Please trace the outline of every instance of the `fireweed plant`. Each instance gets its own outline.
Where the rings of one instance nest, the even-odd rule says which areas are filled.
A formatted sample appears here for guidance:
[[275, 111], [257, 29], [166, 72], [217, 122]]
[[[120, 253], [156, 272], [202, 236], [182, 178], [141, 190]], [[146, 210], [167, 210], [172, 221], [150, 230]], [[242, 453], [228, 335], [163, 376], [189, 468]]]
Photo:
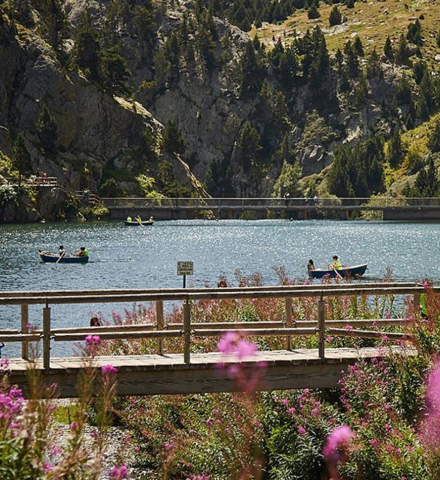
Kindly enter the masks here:
[[[404, 316], [406, 327], [388, 327], [389, 331], [403, 332], [408, 335], [399, 344], [412, 355], [391, 355], [368, 362], [360, 361], [345, 372], [337, 388], [330, 390], [296, 390], [272, 392], [256, 392], [264, 383], [265, 366], [258, 361], [259, 351], [285, 348], [285, 338], [248, 338], [237, 333], [225, 335], [219, 342], [210, 338], [199, 337], [192, 340], [192, 351], [218, 351], [238, 361], [220, 364], [218, 369], [242, 390], [236, 393], [177, 396], [125, 397], [112, 402], [120, 422], [132, 431], [136, 454], [135, 466], [147, 471], [150, 479], [222, 479], [377, 480], [439, 480], [440, 469], [440, 299], [427, 284], [426, 288], [428, 319], [422, 319], [410, 301], [398, 304], [392, 296], [374, 298], [326, 297], [326, 317], [337, 319], [390, 318]], [[285, 301], [277, 299], [251, 300], [201, 300], [192, 304], [191, 322], [222, 322], [276, 320], [283, 321], [285, 317]], [[156, 353], [157, 343], [150, 340], [105, 341], [97, 346], [99, 354]], [[123, 315], [113, 312], [110, 324], [155, 323], [155, 305], [134, 305], [133, 310], [126, 310]], [[376, 346], [379, 353], [388, 352], [390, 341], [384, 336], [376, 340], [344, 337], [327, 338], [327, 347], [349, 347]], [[294, 320], [317, 319], [317, 303], [315, 298], [294, 298], [292, 308]], [[292, 340], [294, 348], [317, 347], [316, 338], [294, 336]], [[261, 285], [263, 280], [258, 274], [247, 277], [236, 271], [238, 285]], [[165, 352], [182, 352], [181, 340], [167, 339], [164, 343]], [[181, 323], [180, 306], [167, 313], [166, 323]], [[244, 357], [255, 359], [254, 371], [243, 370], [239, 360]], [[277, 272], [282, 284], [293, 284], [281, 267]]]
[[[8, 384], [8, 360], [2, 359], [0, 367], [0, 479], [5, 480], [37, 480], [80, 479], [89, 480], [101, 478], [104, 471], [103, 459], [112, 412], [112, 405], [115, 392], [115, 368], [110, 365], [104, 366], [99, 372], [93, 364], [97, 346], [100, 341], [99, 337], [88, 336], [81, 349], [84, 369], [79, 382], [78, 400], [70, 411], [70, 422], [67, 429], [62, 427], [57, 420], [59, 416], [58, 409], [61, 408], [56, 400], [57, 385], [45, 387], [35, 361], [31, 361], [27, 373], [29, 389], [25, 399], [21, 390]], [[107, 472], [107, 478], [119, 480], [127, 477], [127, 468], [119, 458], [114, 458], [115, 465]], [[99, 405], [99, 420], [92, 436], [86, 430], [88, 423], [88, 416], [93, 402]], [[93, 400], [92, 388], [97, 388], [99, 400]], [[38, 353], [34, 347], [31, 357], [35, 359]]]

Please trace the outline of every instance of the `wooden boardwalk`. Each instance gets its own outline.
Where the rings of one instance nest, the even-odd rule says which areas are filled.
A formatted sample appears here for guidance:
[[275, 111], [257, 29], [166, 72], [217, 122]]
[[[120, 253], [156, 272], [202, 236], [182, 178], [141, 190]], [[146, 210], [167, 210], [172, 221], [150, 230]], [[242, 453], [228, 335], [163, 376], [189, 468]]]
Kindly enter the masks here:
[[[228, 376], [227, 366], [237, 362], [236, 357], [228, 357], [218, 352], [191, 354], [191, 364], [185, 363], [182, 354], [149, 355], [137, 356], [115, 356], [97, 357], [93, 359], [93, 365], [98, 369], [103, 366], [111, 364], [117, 368], [118, 395], [190, 394], [228, 392], [237, 391], [243, 388]], [[350, 348], [326, 349], [326, 356], [324, 360], [320, 358], [318, 349], [304, 349], [261, 352], [255, 357], [244, 359], [240, 362], [240, 369], [246, 378], [251, 377], [259, 370], [261, 374], [261, 380], [257, 386], [258, 390], [274, 390], [312, 388], [331, 388], [337, 386], [343, 371], [360, 359], [370, 360], [393, 353], [404, 354], [413, 354], [413, 349], [394, 346], [387, 348]], [[42, 361], [36, 361], [35, 368], [40, 372], [43, 383], [48, 384], [57, 383], [59, 398], [68, 398], [77, 396], [78, 375], [84, 368], [86, 360], [80, 357], [52, 357], [50, 368], [45, 370]], [[27, 391], [26, 372], [30, 363], [22, 359], [10, 359], [10, 382]], [[261, 367], [259, 362], [264, 362], [265, 366]]]

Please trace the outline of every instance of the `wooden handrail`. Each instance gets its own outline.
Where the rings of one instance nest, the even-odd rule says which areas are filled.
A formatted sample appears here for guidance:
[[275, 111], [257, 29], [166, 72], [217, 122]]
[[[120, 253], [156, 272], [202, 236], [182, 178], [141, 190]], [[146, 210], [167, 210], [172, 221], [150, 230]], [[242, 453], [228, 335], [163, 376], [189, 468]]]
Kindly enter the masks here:
[[[218, 337], [227, 332], [241, 331], [246, 335], [287, 337], [286, 348], [291, 349], [291, 337], [298, 335], [318, 335], [319, 357], [324, 361], [326, 335], [377, 338], [385, 337], [394, 340], [408, 337], [403, 334], [377, 331], [385, 326], [405, 324], [404, 318], [386, 319], [356, 319], [334, 320], [325, 318], [325, 298], [346, 295], [350, 296], [413, 295], [416, 303], [425, 288], [412, 282], [395, 282], [391, 283], [365, 283], [267, 286], [249, 287], [165, 289], [117, 289], [72, 291], [68, 290], [12, 292], [0, 292], [0, 305], [20, 305], [22, 314], [21, 330], [0, 330], [0, 341], [10, 342], [17, 341], [23, 342], [22, 357], [27, 360], [27, 346], [29, 341], [43, 340], [43, 364], [45, 369], [50, 369], [50, 341], [83, 341], [87, 335], [98, 335], [102, 340], [143, 339], [157, 339], [157, 354], [163, 354], [163, 340], [167, 338], [183, 338], [183, 353], [185, 363], [190, 364], [191, 337], [195, 336]], [[97, 327], [87, 327], [51, 328], [50, 304], [106, 303], [141, 302], [156, 302], [156, 324], [108, 325]], [[281, 321], [227, 322], [209, 322], [191, 323], [191, 307], [196, 300], [209, 300], [218, 301], [232, 299], [258, 299], [263, 300], [269, 298], [285, 299], [285, 318]], [[318, 298], [318, 319], [292, 320], [292, 298]], [[163, 311], [163, 301], [181, 301], [183, 306], [182, 322], [176, 322], [165, 325]], [[32, 304], [43, 304], [43, 329], [27, 332], [28, 316], [28, 305]], [[376, 327], [374, 331], [355, 330], [354, 327]], [[440, 292], [440, 287], [432, 287], [434, 292]], [[348, 325], [352, 328], [339, 328]]]

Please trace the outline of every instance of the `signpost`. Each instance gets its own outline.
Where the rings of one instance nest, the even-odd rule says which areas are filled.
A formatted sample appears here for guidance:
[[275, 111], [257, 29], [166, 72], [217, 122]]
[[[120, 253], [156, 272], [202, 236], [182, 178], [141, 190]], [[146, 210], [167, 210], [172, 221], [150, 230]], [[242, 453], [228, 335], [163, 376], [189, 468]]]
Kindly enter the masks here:
[[186, 288], [186, 275], [193, 275], [193, 262], [189, 261], [181, 261], [177, 262], [177, 275], [183, 275], [183, 288]]

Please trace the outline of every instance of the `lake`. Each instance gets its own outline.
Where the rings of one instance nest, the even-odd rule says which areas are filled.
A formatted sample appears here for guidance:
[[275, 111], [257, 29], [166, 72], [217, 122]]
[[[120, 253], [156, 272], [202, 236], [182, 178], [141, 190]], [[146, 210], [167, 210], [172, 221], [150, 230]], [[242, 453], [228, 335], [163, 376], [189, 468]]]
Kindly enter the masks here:
[[[238, 269], [243, 276], [260, 272], [265, 285], [279, 284], [274, 267], [284, 266], [289, 278], [305, 280], [307, 261], [312, 258], [317, 268], [327, 266], [333, 254], [338, 254], [345, 265], [369, 263], [364, 281], [381, 281], [390, 267], [395, 281], [418, 281], [427, 277], [438, 283], [440, 279], [438, 264], [440, 245], [440, 224], [367, 221], [308, 220], [304, 221], [272, 220], [245, 221], [237, 220], [181, 220], [157, 222], [152, 226], [125, 227], [124, 222], [49, 223], [25, 225], [1, 225], [0, 290], [29, 290], [182, 287], [182, 277], [177, 275], [177, 261], [194, 261], [194, 276], [187, 278], [187, 285], [202, 287], [208, 284], [215, 287], [220, 276], [224, 274], [232, 285], [238, 285], [234, 274]], [[79, 326], [88, 325], [91, 313], [100, 312], [107, 318], [115, 306], [103, 305], [82, 305], [52, 306], [52, 327]], [[82, 246], [88, 248], [90, 259], [87, 265], [69, 264], [47, 264], [40, 262], [38, 249], [57, 251], [60, 244], [72, 252]], [[18, 328], [20, 324], [20, 307], [0, 307], [0, 328]], [[30, 306], [30, 322], [41, 326], [41, 306]], [[8, 344], [2, 352], [12, 357], [19, 351], [18, 346]], [[65, 353], [66, 346], [55, 344], [52, 354]], [[122, 311], [124, 305], [118, 305], [118, 311]]]

